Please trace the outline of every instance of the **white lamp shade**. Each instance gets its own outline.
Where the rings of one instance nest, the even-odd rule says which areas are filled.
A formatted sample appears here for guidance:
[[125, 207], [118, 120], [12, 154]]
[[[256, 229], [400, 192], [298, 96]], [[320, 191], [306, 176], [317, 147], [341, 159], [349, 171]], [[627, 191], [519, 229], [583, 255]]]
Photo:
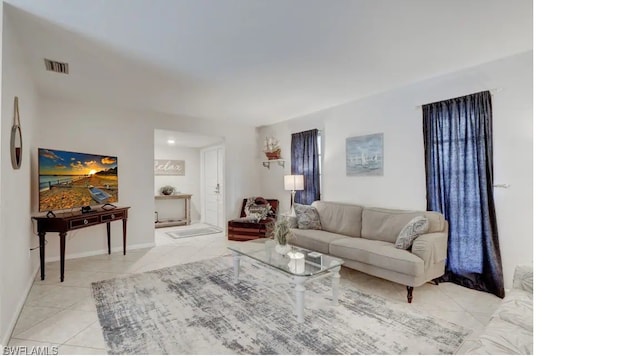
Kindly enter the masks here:
[[303, 175], [285, 175], [284, 178], [284, 189], [287, 190], [304, 190], [304, 179]]

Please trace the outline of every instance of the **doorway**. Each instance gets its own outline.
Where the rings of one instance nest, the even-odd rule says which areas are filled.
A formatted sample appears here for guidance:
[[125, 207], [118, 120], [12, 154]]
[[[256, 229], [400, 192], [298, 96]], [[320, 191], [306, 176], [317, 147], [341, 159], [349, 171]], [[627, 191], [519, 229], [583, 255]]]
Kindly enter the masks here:
[[[176, 227], [183, 226], [202, 227], [206, 224], [224, 228], [224, 173], [224, 138], [222, 137], [160, 129], [154, 129], [155, 145], [154, 155], [155, 161], [154, 179], [155, 195], [155, 227], [160, 230], [174, 231]], [[160, 190], [164, 186], [170, 186], [173, 190], [172, 195], [164, 196]], [[213, 181], [213, 188], [205, 186], [209, 181]], [[189, 197], [189, 202], [183, 199]]]
[[223, 144], [201, 149], [202, 173], [201, 187], [202, 189], [202, 203], [201, 207], [202, 211], [202, 222], [209, 225], [224, 229], [224, 221], [225, 217], [224, 210], [224, 148]]

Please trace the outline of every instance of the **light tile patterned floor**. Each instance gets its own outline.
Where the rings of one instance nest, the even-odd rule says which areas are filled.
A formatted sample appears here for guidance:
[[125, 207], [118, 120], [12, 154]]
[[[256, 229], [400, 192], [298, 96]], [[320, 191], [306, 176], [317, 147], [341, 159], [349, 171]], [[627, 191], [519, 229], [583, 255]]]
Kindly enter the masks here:
[[[65, 264], [65, 283], [59, 283], [59, 262], [45, 264], [46, 279], [40, 282], [38, 274], [12, 334], [9, 346], [59, 346], [59, 354], [106, 354], [105, 346], [94, 303], [90, 291], [90, 283], [97, 281], [230, 254], [226, 248], [228, 241], [222, 233], [182, 239], [173, 239], [164, 233], [177, 228], [156, 229], [156, 248], [130, 250], [126, 256], [119, 253], [67, 260]], [[474, 330], [458, 351], [462, 352], [476, 341], [480, 332], [501, 300], [493, 295], [468, 289], [449, 283], [443, 283], [437, 286], [429, 284], [415, 288], [413, 304], [406, 304], [406, 291], [404, 286], [367, 275], [344, 267], [341, 271], [341, 282], [375, 294], [388, 300], [405, 304], [408, 308], [417, 306], [434, 311], [432, 315], [453, 322]], [[188, 227], [194, 228], [204, 226], [197, 224]]]

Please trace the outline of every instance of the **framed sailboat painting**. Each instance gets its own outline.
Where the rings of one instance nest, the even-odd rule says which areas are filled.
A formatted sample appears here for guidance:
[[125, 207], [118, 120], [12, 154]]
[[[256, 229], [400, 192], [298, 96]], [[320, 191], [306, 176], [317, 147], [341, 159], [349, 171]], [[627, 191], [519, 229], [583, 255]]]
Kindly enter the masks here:
[[377, 133], [368, 135], [346, 138], [346, 176], [382, 176], [384, 173], [384, 160], [383, 133]]

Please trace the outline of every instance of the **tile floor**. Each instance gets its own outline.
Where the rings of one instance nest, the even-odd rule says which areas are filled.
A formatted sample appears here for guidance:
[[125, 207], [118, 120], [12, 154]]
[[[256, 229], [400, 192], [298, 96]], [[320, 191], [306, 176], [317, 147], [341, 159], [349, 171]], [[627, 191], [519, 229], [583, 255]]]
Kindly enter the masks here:
[[[126, 256], [119, 253], [67, 260], [65, 264], [65, 283], [59, 283], [59, 262], [45, 264], [46, 279], [40, 282], [38, 273], [12, 334], [9, 346], [44, 346], [57, 345], [60, 354], [107, 354], [95, 306], [90, 291], [90, 286], [93, 282], [229, 254], [226, 237], [222, 234], [209, 235], [182, 239], [172, 239], [164, 233], [178, 228], [156, 229], [156, 247], [146, 249], [130, 250]], [[474, 331], [462, 345], [458, 353], [473, 345], [490, 316], [499, 304], [500, 299], [492, 295], [468, 289], [449, 283], [443, 283], [437, 286], [429, 284], [415, 288], [413, 304], [406, 304], [406, 291], [404, 286], [373, 277], [344, 267], [341, 271], [341, 282], [378, 295], [392, 301], [403, 303], [408, 307], [419, 306], [433, 311], [433, 315], [469, 328]], [[204, 226], [197, 224], [189, 226], [194, 228]]]

